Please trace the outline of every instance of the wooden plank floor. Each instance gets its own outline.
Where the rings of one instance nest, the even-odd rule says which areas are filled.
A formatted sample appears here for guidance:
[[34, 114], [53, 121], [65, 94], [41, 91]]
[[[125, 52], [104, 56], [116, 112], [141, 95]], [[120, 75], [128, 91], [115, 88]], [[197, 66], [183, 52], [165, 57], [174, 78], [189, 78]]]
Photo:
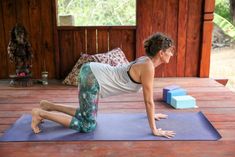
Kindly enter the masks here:
[[[127, 156], [142, 156], [147, 157], [151, 156], [172, 157], [177, 156], [181, 157], [185, 156], [196, 157], [231, 157], [235, 157], [235, 94], [214, 80], [206, 78], [161, 78], [155, 80], [154, 89], [154, 96], [156, 107], [156, 112], [162, 112], [166, 111], [175, 112], [202, 111], [216, 128], [222, 136], [222, 139], [218, 141], [89, 141], [55, 142], [51, 141], [47, 142], [0, 142], [0, 157], [14, 157], [18, 156], [27, 157], [55, 157], [67, 156], [71, 157], [84, 156], [116, 156], [120, 157]], [[53, 81], [47, 86], [36, 85], [26, 88], [14, 88], [8, 86], [8, 81], [0, 80], [0, 136], [8, 128], [24, 113], [30, 113], [31, 109], [38, 106], [40, 100], [45, 99], [59, 103], [63, 103], [76, 106], [78, 101], [77, 98], [77, 87], [60, 85], [57, 81]], [[99, 105], [99, 113], [108, 113], [121, 112], [126, 113], [141, 112], [145, 112], [142, 93], [128, 94], [101, 99]], [[176, 110], [162, 102], [162, 87], [173, 84], [177, 84], [186, 89], [190, 95], [194, 96], [197, 100], [198, 109]]]

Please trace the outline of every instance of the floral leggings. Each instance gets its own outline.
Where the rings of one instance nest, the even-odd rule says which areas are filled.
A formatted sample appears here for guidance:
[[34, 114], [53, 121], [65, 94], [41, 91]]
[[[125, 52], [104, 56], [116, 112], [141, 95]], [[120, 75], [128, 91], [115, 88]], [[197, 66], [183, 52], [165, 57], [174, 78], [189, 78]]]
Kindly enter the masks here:
[[90, 65], [88, 62], [81, 67], [80, 74], [80, 87], [78, 88], [79, 92], [79, 103], [80, 107], [76, 110], [75, 116], [71, 120], [69, 128], [74, 129], [80, 132], [93, 132], [96, 127], [96, 119], [98, 107], [99, 93], [99, 85], [94, 75], [91, 70]]

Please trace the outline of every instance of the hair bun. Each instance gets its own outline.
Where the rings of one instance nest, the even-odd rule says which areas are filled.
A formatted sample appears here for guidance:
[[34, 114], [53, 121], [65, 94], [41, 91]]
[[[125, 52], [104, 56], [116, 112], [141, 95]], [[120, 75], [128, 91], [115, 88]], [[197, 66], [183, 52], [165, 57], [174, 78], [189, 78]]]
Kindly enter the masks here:
[[160, 50], [164, 50], [165, 52], [165, 50], [173, 45], [173, 40], [167, 36], [162, 33], [158, 33], [158, 32], [152, 35], [147, 39], [144, 42], [144, 47], [147, 55], [152, 57], [156, 55]]

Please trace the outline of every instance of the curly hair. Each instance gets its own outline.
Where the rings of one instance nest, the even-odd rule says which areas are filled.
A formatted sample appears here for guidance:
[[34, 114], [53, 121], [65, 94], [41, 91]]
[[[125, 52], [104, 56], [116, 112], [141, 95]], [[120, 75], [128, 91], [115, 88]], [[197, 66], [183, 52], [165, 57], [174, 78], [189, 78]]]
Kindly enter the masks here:
[[144, 41], [144, 45], [145, 51], [147, 56], [152, 57], [153, 57], [161, 50], [165, 51], [167, 49], [173, 46], [173, 40], [169, 37], [165, 35], [162, 33], [156, 32], [158, 33], [156, 33], [152, 35], [147, 39]]

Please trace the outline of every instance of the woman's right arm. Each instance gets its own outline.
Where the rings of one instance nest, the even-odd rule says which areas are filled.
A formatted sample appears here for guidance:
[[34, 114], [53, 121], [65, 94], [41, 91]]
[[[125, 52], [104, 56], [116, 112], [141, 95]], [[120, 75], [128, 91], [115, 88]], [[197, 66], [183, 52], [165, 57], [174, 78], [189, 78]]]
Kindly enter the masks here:
[[141, 81], [143, 88], [143, 92], [144, 100], [146, 108], [147, 115], [148, 117], [149, 125], [153, 134], [153, 135], [157, 136], [161, 136], [169, 138], [173, 137], [176, 134], [172, 131], [170, 131], [159, 129], [157, 129], [155, 122], [155, 117], [154, 119], [155, 111], [155, 106], [153, 98], [153, 90], [154, 72], [155, 68], [148, 64], [144, 64], [142, 69], [143, 69], [141, 73]]

